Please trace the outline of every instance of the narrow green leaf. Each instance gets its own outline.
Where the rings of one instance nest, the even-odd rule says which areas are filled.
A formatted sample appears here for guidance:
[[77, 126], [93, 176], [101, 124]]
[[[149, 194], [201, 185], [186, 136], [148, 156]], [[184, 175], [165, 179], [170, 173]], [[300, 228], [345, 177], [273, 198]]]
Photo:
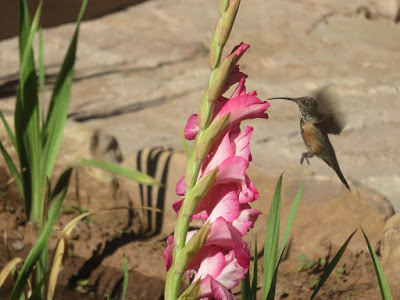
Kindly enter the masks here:
[[45, 276], [43, 276], [37, 284], [32, 294], [29, 298], [29, 300], [39, 300], [43, 299], [42, 294], [41, 296], [41, 291], [44, 287], [46, 280], [48, 276], [48, 271]]
[[50, 178], [54, 164], [62, 138], [63, 132], [67, 117], [74, 72], [74, 68], [80, 23], [88, 0], [83, 0], [81, 8], [77, 19], [75, 31], [72, 38], [67, 52], [60, 70], [57, 76], [55, 84], [51, 98], [46, 120], [44, 126], [42, 133], [43, 141], [43, 159], [42, 163], [46, 176]]
[[2, 153], [4, 159], [6, 163], [9, 170], [11, 176], [16, 178], [15, 180], [18, 188], [22, 196], [23, 195], [24, 195], [23, 191], [23, 187], [21, 177], [20, 177], [17, 169], [14, 163], [6, 150], [4, 146], [0, 140], [0, 149]]
[[71, 174], [73, 170], [73, 168], [71, 167], [64, 170], [64, 171], [60, 176], [57, 181], [55, 186], [52, 192], [51, 199], [55, 199], [58, 195], [64, 191], [69, 184]]
[[[252, 293], [252, 300], [256, 300], [257, 292], [257, 288], [258, 280], [257, 275], [258, 277], [258, 255], [257, 242], [257, 238], [256, 236], [254, 247], [255, 247], [254, 252], [253, 266], [252, 277], [251, 291]], [[248, 299], [246, 298], [241, 298], [244, 299]]]
[[287, 222], [285, 228], [284, 234], [282, 240], [280, 256], [284, 255], [283, 254], [283, 251], [288, 241], [290, 233], [295, 217], [297, 210], [298, 205], [303, 191], [304, 185], [304, 181], [303, 181], [297, 193], [294, 201], [291, 208]]
[[122, 299], [124, 300], [126, 299], [126, 295], [128, 283], [128, 279], [129, 275], [128, 266], [126, 257], [124, 255], [123, 260], [123, 265], [124, 271], [123, 284]]
[[45, 114], [44, 97], [45, 74], [44, 67], [44, 50], [43, 39], [42, 30], [43, 29], [39, 28], [39, 43], [38, 47], [39, 57], [38, 59], [39, 63], [39, 81], [40, 103], [39, 105], [41, 109], [40, 112], [41, 127], [43, 127], [44, 123]]
[[[62, 205], [63, 199], [65, 198], [67, 191], [69, 185], [67, 184], [59, 197], [54, 202], [49, 211], [48, 221], [43, 228], [36, 242], [31, 250], [28, 255], [16, 281], [10, 298], [12, 300], [16, 300], [20, 297], [23, 292], [24, 288], [28, 278], [32, 271], [34, 266], [38, 261], [43, 251], [48, 245], [49, 237], [52, 231], [56, 221]], [[69, 176], [73, 169], [70, 169]]]
[[12, 131], [2, 112], [0, 110], [0, 117], [2, 120], [4, 126], [6, 130], [8, 136], [13, 145], [15, 150], [17, 150], [17, 148], [15, 136]]
[[41, 12], [42, 2], [39, 3], [34, 19], [31, 27], [30, 25], [28, 8], [26, 0], [19, 0], [19, 36], [20, 58], [19, 86], [17, 92], [17, 99], [15, 107], [15, 125], [16, 149], [18, 154], [21, 170], [26, 170], [22, 174], [22, 180], [24, 187], [24, 194], [25, 210], [29, 219], [38, 221], [41, 219], [40, 190], [40, 186], [42, 178], [40, 170], [40, 157], [41, 153], [40, 144], [40, 135], [38, 105], [37, 92], [37, 82], [35, 66], [32, 47], [33, 38], [37, 28]]
[[149, 185], [155, 185], [162, 186], [162, 184], [154, 179], [154, 178], [148, 175], [132, 169], [118, 165], [118, 164], [103, 161], [93, 160], [82, 160], [75, 164], [78, 166], [88, 166], [98, 168], [127, 178], [142, 184]]
[[[275, 298], [275, 293], [277, 278], [279, 265], [283, 256], [284, 255], [280, 255], [279, 259], [278, 259], [271, 283], [270, 290], [269, 288], [268, 294], [266, 299], [269, 300], [274, 300]], [[282, 253], [283, 254], [286, 247], [284, 247]]]
[[277, 183], [270, 210], [268, 219], [265, 239], [264, 252], [264, 261], [263, 265], [264, 269], [263, 280], [263, 299], [267, 299], [266, 298], [269, 292], [274, 275], [277, 264], [277, 258], [279, 238], [280, 228], [281, 187], [282, 185], [282, 174], [279, 179]]
[[42, 1], [40, 1], [38, 6], [27, 37], [25, 42], [25, 46], [23, 50], [21, 59], [20, 64], [20, 74], [21, 74], [27, 69], [31, 69], [32, 67], [33, 54], [32, 50], [33, 46], [33, 39], [38, 27], [42, 9]]
[[347, 247], [350, 241], [356, 232], [358, 230], [355, 230], [348, 238], [339, 250], [335, 256], [332, 260], [325, 268], [323, 273], [320, 278], [316, 287], [315, 288], [310, 300], [314, 299], [320, 289], [328, 278], [331, 273], [338, 263], [343, 254]]
[[382, 300], [392, 300], [393, 298], [388, 284], [381, 265], [377, 256], [366, 235], [362, 227], [361, 228], [363, 234], [367, 244], [374, 267], [377, 279], [379, 284]]
[[251, 295], [252, 293], [250, 283], [250, 268], [249, 268], [246, 274], [244, 279], [242, 280], [241, 281], [241, 299], [251, 299]]

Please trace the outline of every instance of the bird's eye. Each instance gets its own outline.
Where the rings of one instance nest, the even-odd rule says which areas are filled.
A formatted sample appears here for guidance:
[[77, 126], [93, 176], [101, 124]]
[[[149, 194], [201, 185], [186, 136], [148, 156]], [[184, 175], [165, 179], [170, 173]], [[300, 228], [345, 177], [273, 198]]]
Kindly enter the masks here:
[[306, 100], [302, 100], [302, 102], [301, 100], [302, 104], [306, 104]]

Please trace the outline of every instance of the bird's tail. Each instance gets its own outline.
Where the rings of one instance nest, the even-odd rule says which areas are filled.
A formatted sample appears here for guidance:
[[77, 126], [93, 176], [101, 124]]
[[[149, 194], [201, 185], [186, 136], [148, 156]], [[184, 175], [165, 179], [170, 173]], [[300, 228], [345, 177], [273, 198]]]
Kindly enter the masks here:
[[323, 157], [323, 159], [337, 174], [341, 181], [346, 187], [350, 192], [352, 192], [351, 191], [350, 187], [341, 171], [335, 155], [334, 152], [330, 159], [325, 157]]

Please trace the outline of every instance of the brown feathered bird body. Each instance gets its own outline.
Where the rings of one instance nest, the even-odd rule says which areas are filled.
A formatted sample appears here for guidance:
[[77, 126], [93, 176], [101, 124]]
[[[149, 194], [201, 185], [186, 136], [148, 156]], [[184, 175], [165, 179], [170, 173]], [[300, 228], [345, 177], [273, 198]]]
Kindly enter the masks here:
[[300, 161], [301, 165], [304, 161], [304, 159], [309, 163], [308, 158], [311, 158], [315, 155], [324, 161], [335, 171], [342, 182], [349, 191], [350, 188], [340, 169], [335, 153], [334, 149], [328, 137], [328, 134], [341, 134], [345, 124], [343, 117], [335, 108], [335, 104], [332, 95], [326, 90], [321, 90], [312, 97], [303, 97], [297, 98], [281, 97], [271, 98], [268, 100], [277, 99], [281, 99], [293, 101], [298, 105], [300, 112], [300, 122], [301, 134], [306, 145], [308, 151], [302, 154]]

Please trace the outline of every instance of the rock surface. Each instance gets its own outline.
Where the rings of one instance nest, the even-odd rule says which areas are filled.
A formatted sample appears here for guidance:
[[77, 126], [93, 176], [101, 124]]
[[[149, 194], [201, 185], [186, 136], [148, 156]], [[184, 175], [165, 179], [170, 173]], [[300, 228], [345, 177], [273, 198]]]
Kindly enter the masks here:
[[[253, 162], [250, 175], [262, 194], [256, 207], [265, 213], [260, 219], [258, 231], [263, 234], [270, 201], [277, 178], [285, 170], [282, 223], [287, 217], [288, 209], [302, 180], [307, 181], [293, 230], [292, 255], [298, 252], [311, 253], [313, 257], [323, 257], [331, 248], [336, 251], [353, 230], [362, 224], [376, 249], [386, 221], [400, 206], [400, 124], [398, 116], [400, 109], [400, 59], [400, 25], [393, 22], [398, 14], [398, 1], [326, 1], [307, 0], [299, 1], [243, 1], [226, 52], [241, 41], [252, 45], [240, 62], [241, 70], [248, 74], [247, 87], [258, 91], [261, 100], [276, 96], [301, 96], [329, 83], [339, 96], [338, 103], [347, 114], [348, 123], [342, 135], [331, 137], [342, 170], [352, 187], [353, 195], [346, 191], [332, 170], [315, 157], [309, 166], [300, 166], [299, 159], [305, 147], [300, 135], [297, 107], [290, 103], [274, 101], [269, 110], [269, 120], [258, 120], [251, 123], [255, 127], [251, 147]], [[149, 1], [99, 19], [82, 22], [75, 76], [69, 115], [72, 136], [77, 135], [77, 143], [72, 145], [67, 138], [60, 154], [61, 163], [66, 164], [86, 155], [118, 162], [126, 156], [125, 166], [138, 167], [138, 150], [156, 166], [168, 165], [173, 172], [163, 193], [165, 213], [160, 220], [155, 213], [139, 213], [151, 232], [161, 231], [160, 239], [172, 233], [174, 214], [170, 205], [176, 200], [174, 190], [176, 181], [184, 174], [184, 155], [167, 148], [180, 149], [182, 130], [190, 114], [197, 112], [208, 77], [207, 51], [217, 16], [217, 6], [213, 1], [173, 0], [169, 1]], [[18, 73], [17, 39], [0, 41], [0, 110], [12, 117]], [[49, 100], [52, 85], [74, 28], [72, 24], [44, 30], [46, 72], [47, 78], [45, 96]], [[146, 205], [159, 208], [158, 189], [146, 190], [138, 203], [135, 197], [103, 202], [105, 207]], [[137, 185], [120, 180], [122, 188], [129, 197], [141, 191]], [[366, 247], [359, 232], [348, 248], [354, 250]], [[163, 263], [158, 253], [152, 253], [158, 260], [151, 276], [159, 276]], [[115, 178], [95, 174], [96, 181], [109, 182]], [[157, 177], [163, 176], [163, 168], [150, 167]], [[113, 222], [120, 225], [123, 213], [115, 213]], [[139, 257], [135, 270], [147, 272]], [[80, 150], [68, 158], [68, 146]], [[88, 256], [95, 250], [93, 245], [81, 255]], [[150, 165], [142, 161], [143, 170], [149, 170]], [[112, 137], [116, 137], [122, 152], [116, 146]], [[103, 133], [96, 139], [96, 129]], [[81, 124], [71, 126], [74, 121]]]
[[[339, 96], [339, 104], [348, 115], [348, 124], [341, 136], [331, 138], [343, 172], [350, 182], [358, 181], [367, 185], [386, 196], [398, 211], [400, 207], [400, 123], [398, 119], [400, 84], [398, 53], [400, 49], [400, 25], [386, 18], [379, 7], [390, 7], [394, 1], [256, 1], [243, 1], [227, 50], [240, 41], [252, 44], [251, 48], [241, 61], [241, 69], [249, 75], [248, 88], [257, 90], [262, 100], [274, 96], [300, 96], [326, 84], [332, 85]], [[189, 115], [197, 111], [209, 72], [207, 66], [207, 50], [217, 15], [215, 2], [176, 1], [150, 1], [98, 19], [84, 22], [82, 26], [76, 69], [76, 78], [70, 108], [70, 118], [91, 127], [99, 128], [116, 137], [126, 157], [147, 146], [181, 147], [181, 132]], [[316, 158], [312, 159], [310, 167], [299, 165], [299, 158], [305, 147], [299, 134], [297, 109], [293, 104], [276, 101], [269, 110], [270, 119], [253, 122], [255, 129], [251, 146], [255, 163], [269, 174], [277, 176], [284, 170], [289, 174], [301, 178], [312, 173], [337, 178], [332, 170]], [[17, 67], [17, 42], [15, 38], [0, 42], [1, 109], [8, 115], [12, 115]], [[73, 25], [65, 25], [44, 31], [46, 72], [49, 77], [45, 95], [49, 97], [51, 86], [73, 30]], [[372, 16], [368, 19], [357, 13], [360, 7], [368, 8]]]
[[[388, 282], [390, 286], [397, 286], [400, 279], [400, 268], [398, 262], [400, 258], [400, 214], [398, 213], [389, 219], [385, 226], [383, 235], [381, 248], [382, 262], [382, 266], [385, 271], [385, 275], [387, 276]], [[393, 298], [396, 299], [400, 297], [400, 291], [396, 291], [396, 293], [393, 293]]]

